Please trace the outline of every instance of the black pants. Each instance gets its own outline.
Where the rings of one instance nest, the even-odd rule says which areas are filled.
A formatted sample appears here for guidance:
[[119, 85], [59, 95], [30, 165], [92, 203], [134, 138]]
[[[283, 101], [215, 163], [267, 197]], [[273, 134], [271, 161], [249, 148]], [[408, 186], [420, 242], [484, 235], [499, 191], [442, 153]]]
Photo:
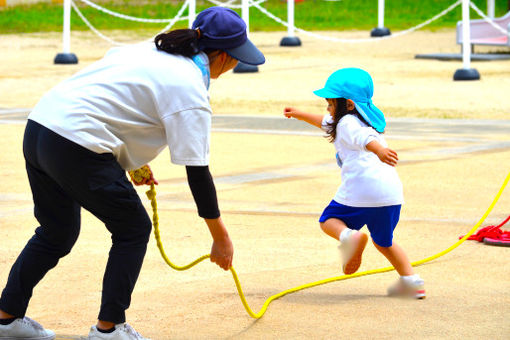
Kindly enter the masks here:
[[29, 120], [25, 132], [23, 147], [27, 172], [33, 196], [35, 217], [41, 225], [36, 228], [34, 235], [28, 242], [11, 269], [6, 286], [0, 298], [0, 309], [21, 318], [25, 315], [33, 289], [49, 270], [56, 266], [59, 260], [70, 252], [78, 237], [80, 230], [80, 207], [85, 208], [102, 221], [111, 233], [112, 244], [103, 280], [102, 300], [98, 319], [106, 321], [120, 323], [125, 321], [125, 310], [129, 307], [132, 293], [142, 265], [151, 231], [151, 221], [135, 190], [127, 178], [125, 173], [112, 154], [98, 154], [88, 150], [66, 139], [37, 123]]

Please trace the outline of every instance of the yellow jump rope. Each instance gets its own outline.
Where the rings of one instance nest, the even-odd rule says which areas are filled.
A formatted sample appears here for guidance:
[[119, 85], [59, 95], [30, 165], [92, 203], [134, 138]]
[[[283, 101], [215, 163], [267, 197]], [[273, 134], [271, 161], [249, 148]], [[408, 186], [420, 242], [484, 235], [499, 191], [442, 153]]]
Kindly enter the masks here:
[[[309, 283], [285, 290], [277, 294], [271, 296], [266, 300], [258, 313], [253, 312], [247, 302], [236, 272], [233, 267], [229, 267], [231, 272], [241, 300], [244, 307], [248, 314], [253, 318], [259, 318], [263, 316], [271, 302], [281, 297], [301, 290], [329, 283], [363, 276], [392, 271], [395, 268], [392, 266], [355, 273], [348, 275], [343, 275]], [[204, 260], [210, 257], [210, 254], [204, 255], [184, 266], [178, 266], [172, 263], [165, 253], [163, 245], [160, 236], [155, 186], [151, 183], [150, 189], [145, 193], [151, 202], [153, 213], [153, 219], [154, 233], [158, 248], [165, 262], [172, 268], [179, 271], [184, 271], [194, 266]], [[431, 261], [444, 255], [456, 248], [478, 229], [490, 213], [499, 199], [510, 179], [510, 171], [498, 192], [487, 210], [475, 226], [463, 237], [448, 248], [434, 255], [415, 262], [410, 263], [413, 267], [418, 266]], [[137, 170], [129, 172], [134, 183], [140, 183], [151, 178], [151, 169], [145, 166]]]

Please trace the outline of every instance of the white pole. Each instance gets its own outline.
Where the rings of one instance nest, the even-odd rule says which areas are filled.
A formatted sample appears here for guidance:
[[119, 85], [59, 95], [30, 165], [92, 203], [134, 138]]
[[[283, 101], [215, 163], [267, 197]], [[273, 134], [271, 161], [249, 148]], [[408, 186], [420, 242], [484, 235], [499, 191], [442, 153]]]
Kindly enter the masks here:
[[494, 18], [495, 16], [495, 1], [493, 0], [487, 0], [487, 14], [489, 18]]
[[378, 3], [378, 28], [384, 28], [384, 17], [385, 5], [385, 1], [383, 0], [379, 0]]
[[294, 0], [287, 0], [288, 18], [288, 31], [287, 36], [290, 37], [294, 37]]
[[245, 22], [247, 27], [246, 30], [247, 34], [249, 34], [249, 0], [242, 0], [242, 18]]
[[470, 0], [462, 0], [462, 39], [463, 43], [462, 47], [463, 55], [463, 69], [470, 69], [470, 55], [471, 51], [470, 34], [470, 18], [469, 20], [470, 12], [470, 8], [469, 6]]
[[195, 19], [196, 9], [196, 0], [189, 0], [189, 2], [188, 7], [189, 5], [188, 11], [189, 15], [188, 16], [189, 24], [189, 28], [191, 28], [193, 23]]
[[63, 53], [70, 53], [70, 39], [71, 7], [71, 0], [64, 0], [63, 7], [64, 12], [63, 15]]

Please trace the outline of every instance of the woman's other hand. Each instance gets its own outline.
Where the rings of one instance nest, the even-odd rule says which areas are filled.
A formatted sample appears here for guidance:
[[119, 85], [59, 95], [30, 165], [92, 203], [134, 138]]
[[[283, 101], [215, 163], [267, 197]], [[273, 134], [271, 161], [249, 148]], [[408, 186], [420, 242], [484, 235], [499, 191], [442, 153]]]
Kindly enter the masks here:
[[213, 241], [210, 257], [211, 262], [216, 263], [220, 267], [225, 270], [229, 270], [232, 265], [233, 257], [233, 251], [234, 253], [233, 245], [231, 241], [229, 236], [227, 235], [224, 239], [218, 240]]

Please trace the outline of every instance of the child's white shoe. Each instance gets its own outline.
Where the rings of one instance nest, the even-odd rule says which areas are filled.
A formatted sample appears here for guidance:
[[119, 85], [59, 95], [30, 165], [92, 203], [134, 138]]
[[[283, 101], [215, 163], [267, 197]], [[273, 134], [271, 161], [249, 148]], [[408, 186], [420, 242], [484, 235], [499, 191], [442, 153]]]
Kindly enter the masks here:
[[125, 323], [115, 325], [115, 331], [108, 333], [103, 333], [97, 330], [97, 326], [92, 326], [89, 333], [88, 338], [90, 340], [150, 340], [150, 339], [142, 337], [139, 333], [134, 330], [131, 326]]
[[368, 236], [361, 232], [357, 231], [351, 233], [339, 246], [343, 262], [342, 270], [346, 274], [352, 274], [356, 272], [359, 268], [361, 264], [362, 258], [362, 254], [364, 250], [368, 240]]
[[14, 319], [14, 321], [7, 325], [0, 325], [0, 340], [53, 340], [55, 337], [55, 332], [46, 329], [37, 322], [27, 317]]
[[424, 285], [424, 281], [421, 278], [417, 277], [413, 280], [406, 280], [401, 278], [394, 284], [388, 288], [388, 295], [391, 296], [407, 297], [419, 299], [424, 299], [426, 296]]

